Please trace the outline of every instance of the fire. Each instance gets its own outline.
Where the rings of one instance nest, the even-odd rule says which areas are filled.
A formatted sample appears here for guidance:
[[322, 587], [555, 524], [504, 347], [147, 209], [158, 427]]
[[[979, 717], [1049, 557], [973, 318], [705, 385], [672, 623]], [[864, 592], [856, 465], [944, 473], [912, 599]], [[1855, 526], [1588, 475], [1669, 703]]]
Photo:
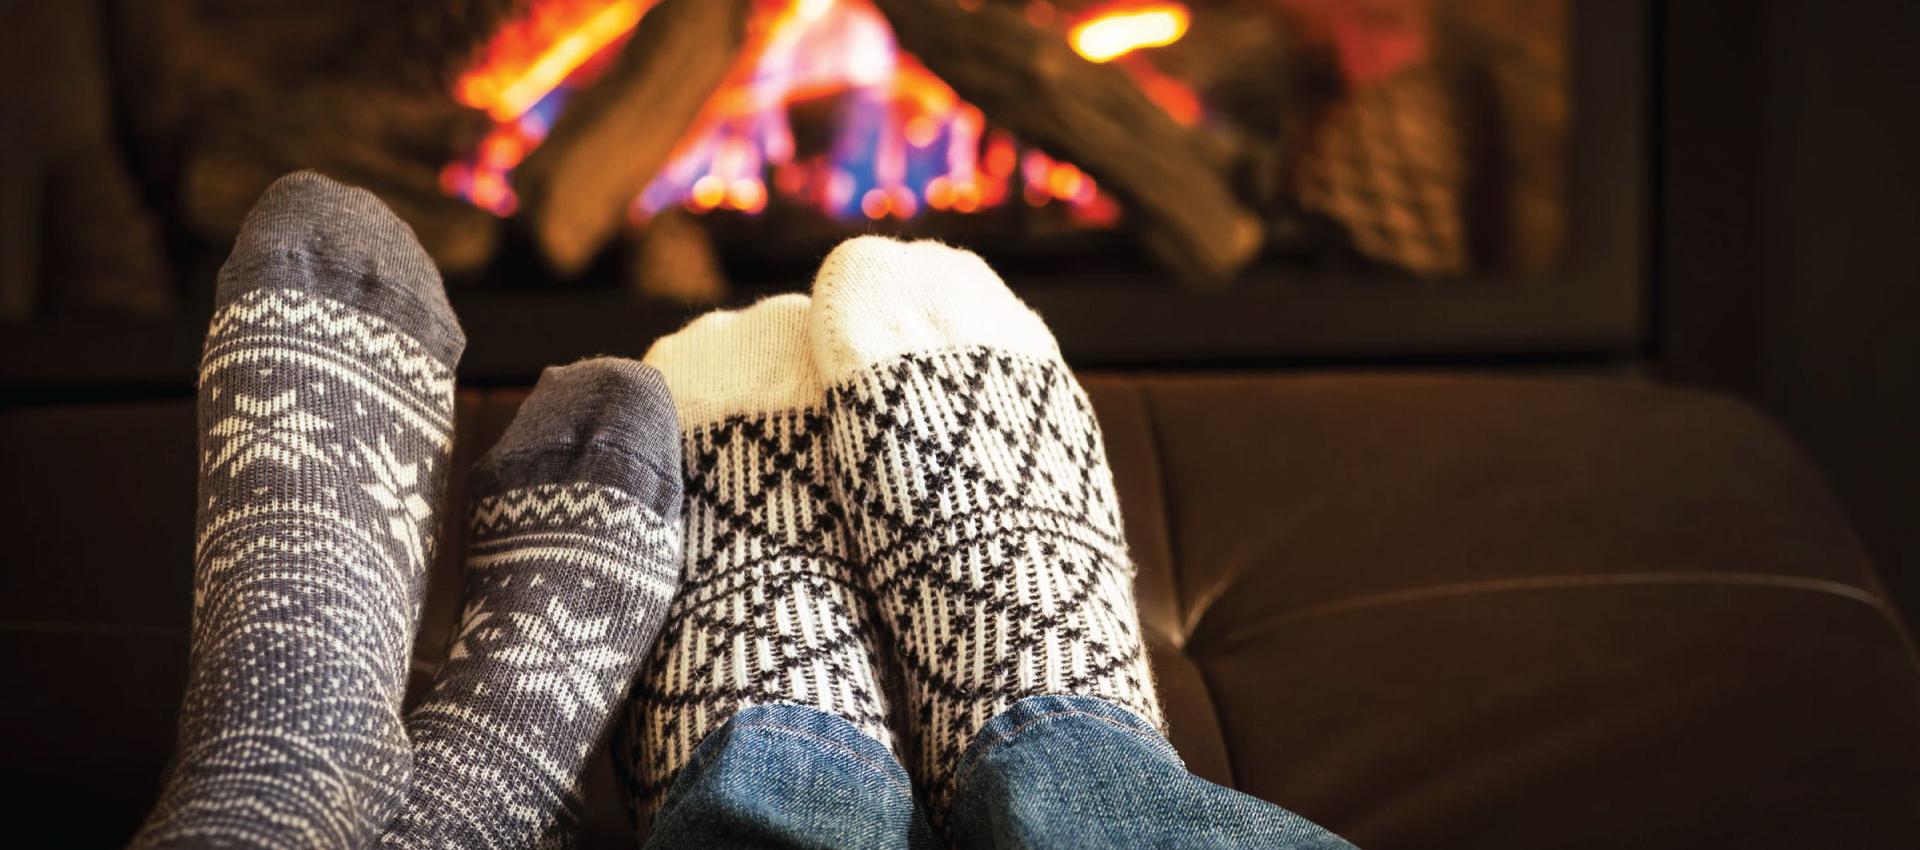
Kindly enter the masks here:
[[1142, 48], [1163, 46], [1176, 42], [1186, 33], [1190, 20], [1189, 10], [1179, 3], [1165, 3], [1127, 8], [1098, 15], [1073, 26], [1069, 31], [1068, 38], [1075, 51], [1088, 60], [1100, 63], [1108, 62]]
[[[634, 202], [633, 214], [641, 220], [675, 204], [697, 212], [728, 210], [754, 215], [778, 195], [844, 219], [910, 218], [926, 210], [964, 214], [995, 207], [1018, 195], [1036, 205], [1064, 203], [1081, 222], [1103, 227], [1117, 218], [1118, 209], [1080, 169], [1021, 146], [898, 46], [886, 20], [867, 0], [761, 0], [755, 38], [740, 68], [712, 99], [669, 162]], [[525, 19], [504, 27], [455, 87], [460, 102], [485, 111], [497, 122], [470, 160], [452, 163], [441, 174], [443, 188], [499, 215], [510, 215], [518, 205], [508, 178], [515, 167], [543, 138], [571, 92], [588, 83], [658, 0], [539, 0]], [[1074, 48], [1093, 61], [1108, 61], [1140, 48], [1173, 42], [1186, 30], [1187, 9], [1179, 4], [1131, 5], [1080, 22], [1067, 35]], [[1132, 67], [1148, 95], [1185, 123], [1198, 121], [1198, 101], [1173, 79], [1143, 77]], [[832, 130], [824, 151], [797, 151], [790, 113], [802, 107], [830, 110]]]
[[[777, 190], [841, 218], [910, 218], [924, 209], [975, 209], [1000, 202], [1006, 188], [982, 186], [979, 145], [985, 117], [899, 48], [884, 17], [864, 0], [810, 0], [787, 7], [774, 20], [749, 72], [717, 96], [672, 161], [636, 202], [635, 215], [645, 218], [672, 204], [688, 202], [697, 210], [716, 208], [698, 194], [701, 181], [711, 178], [732, 184], [757, 183], [771, 169]], [[795, 105], [831, 104], [834, 130], [825, 153], [804, 157], [795, 150], [789, 112]]]
[[517, 119], [589, 59], [628, 34], [658, 0], [549, 0], [538, 13], [509, 25], [492, 39], [480, 64], [456, 82], [456, 97], [465, 105], [486, 111], [494, 120], [504, 122]]

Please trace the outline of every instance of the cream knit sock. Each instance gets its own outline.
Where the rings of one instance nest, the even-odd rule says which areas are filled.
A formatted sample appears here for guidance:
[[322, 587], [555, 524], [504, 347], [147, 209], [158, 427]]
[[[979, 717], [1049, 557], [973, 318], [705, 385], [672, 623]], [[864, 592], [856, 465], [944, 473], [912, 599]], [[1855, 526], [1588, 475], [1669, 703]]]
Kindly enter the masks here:
[[829, 389], [827, 406], [836, 495], [848, 518], [863, 576], [897, 645], [915, 749], [911, 767], [927, 789], [936, 822], [951, 799], [954, 764], [982, 725], [1021, 698], [1044, 693], [1106, 698], [1159, 726], [1161, 719], [1141, 641], [1129, 562], [1114, 486], [1093, 412], [1046, 328], [976, 255], [941, 245], [865, 237], [846, 242], [830, 255], [815, 281], [810, 333], [815, 361]]
[[744, 707], [773, 703], [803, 704], [844, 718], [891, 747], [884, 699], [874, 666], [876, 633], [861, 586], [850, 570], [844, 524], [826, 483], [823, 392], [807, 352], [805, 295], [771, 297], [743, 311], [710, 313], [655, 345], [644, 360], [663, 374], [676, 402], [684, 445], [684, 582], [657, 645], [636, 684], [615, 751], [640, 821], [650, 821], [673, 780], [701, 741]]

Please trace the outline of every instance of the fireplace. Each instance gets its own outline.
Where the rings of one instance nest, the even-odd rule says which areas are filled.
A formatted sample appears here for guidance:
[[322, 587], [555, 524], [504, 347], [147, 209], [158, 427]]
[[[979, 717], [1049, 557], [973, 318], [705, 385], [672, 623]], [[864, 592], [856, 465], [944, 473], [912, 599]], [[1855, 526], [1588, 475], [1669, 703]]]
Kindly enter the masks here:
[[[108, 2], [50, 15], [54, 31], [105, 34], [76, 54], [98, 81], [99, 145], [83, 163], [48, 172], [44, 196], [111, 197], [113, 217], [72, 233], [71, 240], [116, 239], [115, 262], [70, 270], [57, 203], [41, 203], [50, 244], [23, 281], [13, 261], [2, 306], [38, 352], [102, 321], [151, 353], [113, 367], [107, 354], [80, 358], [120, 378], [189, 369], [194, 306], [249, 202], [278, 173], [309, 166], [374, 190], [410, 222], [441, 266], [474, 339], [469, 376], [510, 380], [590, 350], [632, 353], [697, 309], [800, 286], [832, 243], [867, 231], [948, 241], [983, 253], [1057, 328], [1069, 356], [1084, 364], [1190, 365], [1487, 356], [1618, 356], [1638, 346], [1644, 303], [1643, 6], [1584, 0], [490, 0], [390, 5], [358, 0], [325, 6], [197, 0], [178, 4]], [[13, 378], [51, 374], [14, 364]]]

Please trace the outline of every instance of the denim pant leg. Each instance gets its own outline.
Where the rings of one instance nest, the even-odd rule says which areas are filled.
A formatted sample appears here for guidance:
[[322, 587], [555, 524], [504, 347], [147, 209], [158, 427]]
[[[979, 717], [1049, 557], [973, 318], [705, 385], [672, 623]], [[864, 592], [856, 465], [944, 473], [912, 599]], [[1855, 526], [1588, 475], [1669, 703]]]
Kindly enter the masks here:
[[1008, 850], [1012, 848], [1305, 848], [1352, 850], [1351, 845], [1324, 829], [1279, 807], [1190, 775], [1171, 746], [1153, 727], [1120, 707], [1091, 697], [1042, 696], [1024, 699], [989, 722], [961, 759], [950, 822], [956, 850]]
[[885, 747], [843, 719], [807, 707], [775, 704], [748, 707], [703, 740], [669, 790], [644, 847], [653, 850], [732, 848], [849, 848], [880, 850], [918, 850], [935, 846], [924, 816], [914, 800], [908, 773]]

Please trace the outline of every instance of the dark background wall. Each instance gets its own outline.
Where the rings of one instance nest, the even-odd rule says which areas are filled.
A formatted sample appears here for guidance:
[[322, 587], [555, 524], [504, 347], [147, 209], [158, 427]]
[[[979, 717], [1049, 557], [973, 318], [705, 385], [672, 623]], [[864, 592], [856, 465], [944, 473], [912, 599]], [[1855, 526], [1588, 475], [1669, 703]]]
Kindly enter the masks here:
[[1661, 9], [1661, 143], [1660, 363], [1669, 380], [1721, 388], [1749, 398], [1780, 419], [1824, 471], [1911, 624], [1920, 622], [1920, 264], [1920, 5], [1904, 0], [1677, 0]]

